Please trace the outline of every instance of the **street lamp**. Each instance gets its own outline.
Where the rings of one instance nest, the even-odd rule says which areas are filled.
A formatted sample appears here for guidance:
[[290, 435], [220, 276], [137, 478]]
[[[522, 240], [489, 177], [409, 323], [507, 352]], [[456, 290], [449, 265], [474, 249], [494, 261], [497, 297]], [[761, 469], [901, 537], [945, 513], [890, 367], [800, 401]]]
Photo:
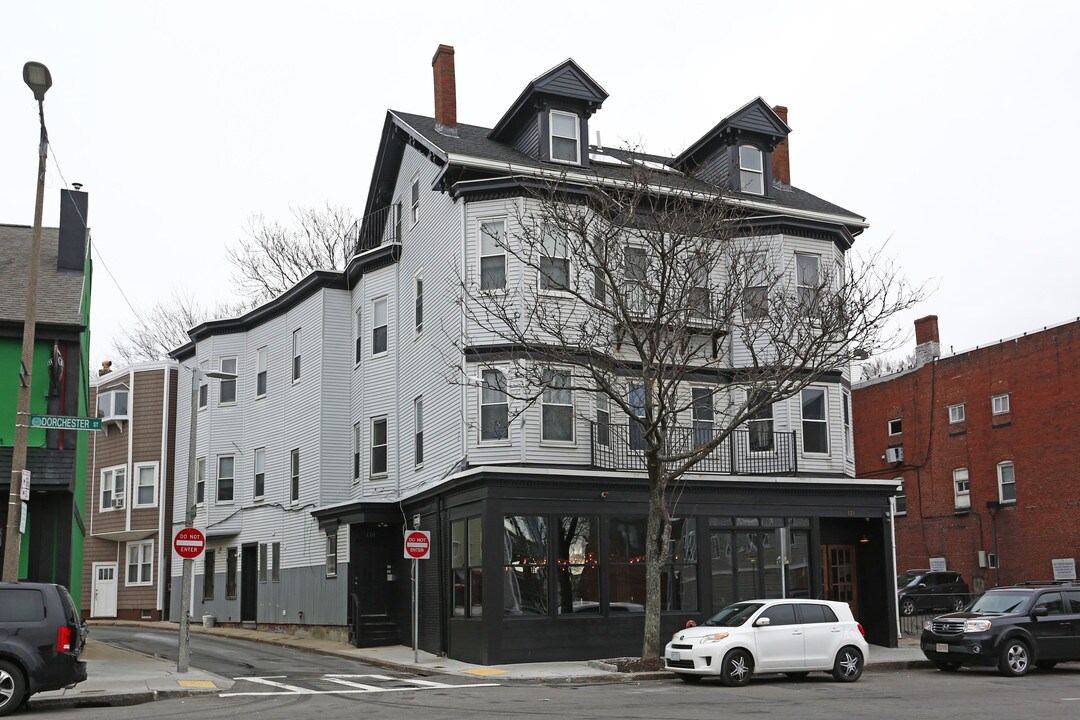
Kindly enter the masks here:
[[23, 80], [33, 92], [39, 106], [40, 133], [39, 158], [35, 210], [29, 265], [19, 384], [12, 463], [12, 474], [9, 491], [3, 561], [2, 581], [18, 581], [21, 550], [22, 475], [26, 467], [32, 373], [36, 323], [36, 308], [44, 187], [48, 141], [43, 112], [44, 95], [52, 85], [51, 74], [45, 65], [37, 62], [27, 62], [23, 69]]
[[[188, 479], [187, 483], [184, 522], [186, 527], [192, 527], [195, 521], [196, 509], [195, 483], [196, 479], [196, 437], [199, 387], [203, 379], [235, 380], [238, 374], [215, 371], [204, 371], [197, 367], [192, 369], [188, 459]], [[184, 557], [183, 561], [177, 672], [184, 673], [188, 671], [190, 652], [190, 612], [194, 559]]]

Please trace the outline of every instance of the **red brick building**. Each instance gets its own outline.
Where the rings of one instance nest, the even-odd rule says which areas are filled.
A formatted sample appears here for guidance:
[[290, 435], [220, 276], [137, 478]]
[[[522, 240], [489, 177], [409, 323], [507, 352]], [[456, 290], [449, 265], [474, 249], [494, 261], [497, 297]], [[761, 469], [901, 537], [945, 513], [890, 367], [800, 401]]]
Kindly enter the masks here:
[[940, 357], [937, 316], [916, 320], [916, 367], [855, 385], [852, 392], [856, 471], [859, 478], [896, 478], [902, 489], [895, 502], [896, 569], [927, 568], [931, 558], [945, 558], [948, 569], [961, 572], [975, 593], [992, 586], [1054, 577], [1052, 560], [1075, 559], [1080, 552], [1080, 319], [947, 357]]

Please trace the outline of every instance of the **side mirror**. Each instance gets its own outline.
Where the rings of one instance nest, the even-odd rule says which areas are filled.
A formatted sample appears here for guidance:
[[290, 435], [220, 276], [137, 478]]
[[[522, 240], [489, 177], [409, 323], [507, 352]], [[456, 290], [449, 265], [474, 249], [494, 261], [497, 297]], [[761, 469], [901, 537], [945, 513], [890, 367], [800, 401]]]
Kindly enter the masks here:
[[927, 587], [926, 583], [919, 583], [918, 586], [919, 589], [926, 589]]
[[754, 623], [755, 627], [765, 627], [771, 625], [771, 619], [767, 617], [760, 618]]
[[1044, 617], [1049, 615], [1048, 607], [1044, 606], [1040, 606], [1033, 609], [1032, 613], [1032, 617]]

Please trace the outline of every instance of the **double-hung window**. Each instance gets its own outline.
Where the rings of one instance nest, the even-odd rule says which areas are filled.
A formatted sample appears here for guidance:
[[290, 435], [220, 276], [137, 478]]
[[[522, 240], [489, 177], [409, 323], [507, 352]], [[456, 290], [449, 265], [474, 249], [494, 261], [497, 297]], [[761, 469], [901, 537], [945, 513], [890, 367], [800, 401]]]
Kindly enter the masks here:
[[414, 399], [414, 465], [417, 467], [422, 466], [424, 461], [424, 431], [423, 400], [422, 396]]
[[125, 581], [125, 586], [153, 585], [153, 540], [127, 543], [127, 571]]
[[1010, 412], [1010, 397], [1008, 393], [992, 396], [992, 414], [995, 415], [1006, 414]]
[[1016, 503], [1015, 472], [1014, 464], [1010, 461], [1006, 461], [998, 464], [997, 469], [999, 492], [999, 501], [1004, 504]]
[[570, 267], [566, 237], [554, 231], [550, 228], [545, 227], [543, 233], [542, 252], [539, 262], [539, 286], [541, 291], [567, 291], [570, 286]]
[[627, 304], [630, 310], [635, 313], [644, 313], [646, 309], [648, 266], [648, 258], [646, 248], [628, 245], [623, 249], [624, 261], [625, 295]]
[[598, 445], [606, 446], [610, 445], [610, 398], [602, 392], [598, 391], [595, 397], [595, 407], [596, 421], [595, 440]]
[[796, 254], [797, 296], [799, 307], [806, 313], [812, 312], [816, 307], [820, 283], [820, 276], [819, 272], [820, 260], [818, 256], [812, 255]]
[[[749, 432], [749, 448], [751, 452], [770, 452], [775, 451], [773, 405], [769, 403], [764, 405], [750, 415], [747, 424]], [[757, 392], [755, 404], [763, 402], [769, 395], [768, 390], [761, 390]]]
[[372, 418], [371, 431], [371, 475], [376, 476], [386, 475], [388, 471], [388, 421], [386, 417]]
[[254, 451], [254, 457], [253, 462], [254, 470], [253, 499], [258, 500], [263, 499], [265, 492], [265, 464], [266, 452], [265, 448], [256, 448]]
[[372, 356], [378, 356], [386, 353], [388, 349], [388, 302], [387, 298], [381, 298], [373, 301], [372, 308]]
[[644, 450], [646, 444], [644, 426], [634, 418], [644, 419], [646, 415], [646, 395], [645, 386], [641, 383], [629, 383], [627, 387], [627, 400], [632, 416], [629, 420], [628, 433], [629, 449], [638, 451]]
[[907, 515], [906, 502], [906, 495], [904, 481], [904, 477], [894, 479], [898, 487], [895, 497], [895, 515]]
[[355, 342], [354, 363], [359, 364], [362, 359], [362, 349], [363, 307], [355, 309]]
[[479, 226], [480, 236], [480, 290], [500, 290], [505, 288], [507, 264], [506, 253], [506, 219], [487, 219], [481, 221]]
[[206, 461], [206, 458], [198, 458], [196, 465], [196, 504], [202, 504], [205, 502]]
[[741, 145], [739, 149], [740, 191], [760, 195], [764, 195], [764, 176], [763, 153], [759, 148], [751, 145]]
[[693, 436], [693, 446], [698, 447], [704, 446], [714, 438], [714, 419], [713, 394], [708, 388], [694, 387], [690, 389], [692, 396], [691, 401]]
[[256, 387], [256, 399], [266, 395], [267, 389], [268, 348], [265, 346], [257, 350]]
[[237, 596], [238, 564], [238, 548], [234, 546], [226, 548], [226, 599], [235, 600]]
[[101, 510], [123, 509], [125, 505], [126, 479], [126, 465], [102, 470]]
[[[236, 403], [236, 397], [237, 381], [235, 377], [231, 379], [224, 379], [220, 380], [219, 391], [219, 404], [224, 405], [231, 405]], [[221, 372], [236, 376], [237, 368], [237, 357], [222, 357], [219, 366]]]
[[148, 507], [156, 505], [157, 469], [157, 464], [141, 464], [134, 467], [135, 478], [134, 499], [134, 507]]
[[291, 451], [290, 458], [290, 501], [294, 503], [299, 502], [300, 492], [300, 451], [298, 447]]
[[360, 471], [361, 467], [361, 447], [363, 443], [363, 434], [362, 423], [358, 422], [353, 425], [353, 474], [354, 482], [359, 482], [361, 475]]
[[827, 410], [827, 397], [825, 388], [804, 388], [801, 393], [802, 426], [803, 432], [803, 452], [810, 454], [825, 454], [829, 453]]
[[541, 439], [547, 441], [574, 442], [573, 396], [571, 375], [568, 371], [545, 369], [542, 374], [544, 389], [542, 393], [542, 426]]
[[843, 427], [844, 437], [843, 437], [845, 457], [848, 459], [854, 459], [854, 447], [852, 423], [851, 394], [846, 388], [842, 390], [841, 398], [842, 402]]
[[338, 538], [336, 529], [326, 531], [326, 546], [325, 573], [326, 577], [331, 578], [337, 577], [337, 550]]
[[549, 117], [550, 123], [550, 156], [553, 161], [580, 164], [580, 125], [578, 116], [574, 114], [551, 109]]
[[414, 308], [414, 323], [415, 331], [418, 335], [423, 329], [423, 279], [416, 276], [415, 281]]
[[217, 490], [216, 501], [220, 503], [225, 502], [232, 502], [234, 497], [234, 482], [235, 460], [234, 456], [229, 455], [218, 457]]
[[965, 404], [961, 403], [961, 404], [952, 405], [948, 406], [949, 422], [951, 424], [961, 423], [965, 421]]
[[419, 174], [413, 178], [411, 185], [411, 221], [414, 226], [419, 221], [420, 188], [420, 183]]
[[505, 375], [502, 371], [493, 369], [484, 369], [482, 373], [482, 385], [480, 391], [480, 441], [507, 440], [509, 437], [508, 432], [509, 420], [508, 413], [509, 405], [506, 390], [507, 386]]
[[710, 267], [711, 263], [710, 259], [705, 252], [692, 252], [688, 260], [687, 268], [688, 294], [687, 298], [689, 309], [693, 315], [704, 318], [710, 316], [711, 306]]
[[[202, 376], [198, 390], [198, 405], [199, 411], [208, 407], [209, 387], [208, 380], [205, 375]], [[200, 363], [200, 369], [204, 370], [208, 368], [207, 363]]]
[[969, 509], [971, 504], [970, 496], [969, 473], [967, 468], [958, 468], [953, 471], [954, 495], [954, 503], [955, 509], [960, 510]]
[[301, 340], [300, 329], [295, 329], [292, 334], [292, 379], [294, 383], [300, 380], [301, 362]]

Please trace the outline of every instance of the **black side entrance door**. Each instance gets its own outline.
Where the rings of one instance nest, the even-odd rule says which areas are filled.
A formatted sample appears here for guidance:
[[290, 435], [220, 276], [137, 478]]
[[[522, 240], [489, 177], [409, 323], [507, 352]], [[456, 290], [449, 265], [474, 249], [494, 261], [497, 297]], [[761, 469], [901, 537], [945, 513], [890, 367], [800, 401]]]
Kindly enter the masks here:
[[242, 545], [241, 570], [241, 594], [240, 613], [242, 622], [257, 622], [258, 599], [257, 595], [258, 589], [258, 544], [253, 543]]
[[383, 615], [388, 613], [391, 607], [393, 564], [394, 559], [390, 556], [387, 528], [380, 528], [375, 525], [352, 525], [351, 530], [350, 572], [351, 576], [350, 593], [356, 596], [361, 615]]

